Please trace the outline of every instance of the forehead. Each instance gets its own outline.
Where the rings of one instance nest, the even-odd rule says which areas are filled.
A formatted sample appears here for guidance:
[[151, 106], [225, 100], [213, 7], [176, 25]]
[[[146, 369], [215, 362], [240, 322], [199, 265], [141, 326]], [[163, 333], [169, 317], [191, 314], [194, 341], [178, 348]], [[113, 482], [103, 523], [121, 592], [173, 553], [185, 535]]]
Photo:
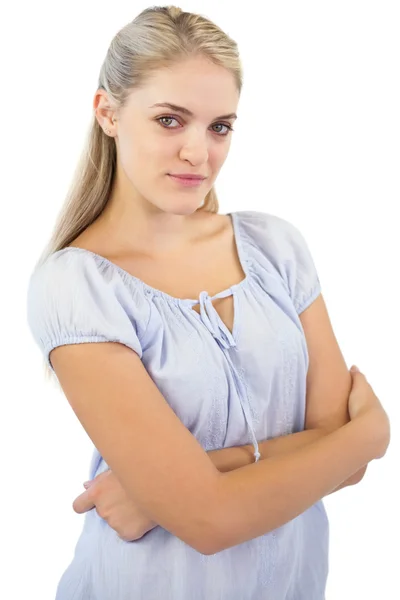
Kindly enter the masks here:
[[233, 74], [223, 67], [216, 65], [201, 57], [202, 58], [190, 58], [152, 72], [145, 84], [139, 90], [134, 90], [130, 96], [129, 103], [141, 109], [151, 113], [162, 111], [162, 108], [151, 108], [154, 104], [167, 102], [187, 108], [195, 115], [208, 115], [212, 118], [219, 115], [236, 112], [239, 99], [239, 94]]

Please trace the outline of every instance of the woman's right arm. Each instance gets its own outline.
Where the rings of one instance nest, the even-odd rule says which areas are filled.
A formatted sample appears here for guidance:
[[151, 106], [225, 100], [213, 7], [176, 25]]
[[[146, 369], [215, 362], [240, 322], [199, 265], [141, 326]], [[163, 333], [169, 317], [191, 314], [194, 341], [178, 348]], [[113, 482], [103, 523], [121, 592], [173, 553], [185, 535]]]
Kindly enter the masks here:
[[332, 434], [294, 453], [265, 460], [228, 473], [220, 473], [196, 439], [177, 417], [147, 372], [137, 353], [120, 343], [103, 342], [70, 344], [57, 347], [51, 352], [50, 359], [60, 384], [72, 408], [94, 444], [129, 496], [146, 516], [201, 553], [210, 554], [259, 536], [294, 518], [382, 452], [382, 435], [376, 425], [377, 419], [368, 410]]
[[259, 536], [282, 525], [296, 517], [322, 498], [330, 493], [370, 461], [382, 457], [385, 453], [390, 441], [390, 424], [387, 415], [363, 373], [352, 371], [352, 386], [348, 401], [349, 423], [308, 445], [286, 454], [270, 458], [238, 470], [222, 474], [221, 485], [221, 510], [219, 516], [220, 529], [215, 539], [219, 540], [218, 551]]
[[215, 552], [222, 550], [262, 535], [282, 525], [296, 517], [332, 491], [366, 464], [380, 455], [384, 442], [384, 434], [377, 436], [374, 431], [375, 426], [368, 414], [348, 423], [337, 430], [310, 444], [288, 454], [267, 459], [228, 473], [222, 473], [220, 492], [219, 528], [214, 539], [218, 541]]

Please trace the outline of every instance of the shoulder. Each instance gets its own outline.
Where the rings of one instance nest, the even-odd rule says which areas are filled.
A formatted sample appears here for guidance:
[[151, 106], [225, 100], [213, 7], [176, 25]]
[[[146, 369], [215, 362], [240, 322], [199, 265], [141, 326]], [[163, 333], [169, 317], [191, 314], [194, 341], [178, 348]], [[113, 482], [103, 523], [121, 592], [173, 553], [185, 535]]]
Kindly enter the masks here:
[[293, 223], [275, 214], [261, 211], [251, 210], [244, 210], [240, 211], [236, 211], [233, 213], [243, 227], [257, 231], [263, 232], [269, 236], [278, 235], [289, 235], [297, 229]]
[[276, 215], [259, 211], [238, 211], [236, 215], [239, 222], [242, 239], [249, 256], [259, 273], [273, 269], [282, 279], [289, 293], [298, 312], [302, 311], [309, 302], [320, 290], [320, 283], [316, 265], [308, 243], [300, 229], [290, 221]]
[[50, 255], [35, 268], [29, 279], [28, 288], [28, 306], [40, 304], [71, 307], [78, 305], [82, 307], [91, 305], [95, 302], [102, 307], [111, 306], [117, 303], [134, 312], [140, 320], [141, 314], [146, 321], [149, 310], [147, 297], [144, 293], [139, 281], [121, 268], [104, 257], [84, 248], [76, 247], [67, 247]]
[[302, 233], [298, 227], [290, 221], [284, 218], [274, 214], [260, 211], [250, 210], [252, 211], [238, 211], [234, 213], [239, 224], [240, 232], [243, 236], [251, 245], [255, 246], [265, 253], [275, 262], [291, 258], [295, 258], [296, 254], [300, 253], [305, 250], [306, 243]]
[[52, 290], [56, 291], [61, 286], [68, 286], [85, 283], [96, 280], [98, 285], [100, 284], [104, 273], [104, 267], [101, 260], [96, 260], [95, 255], [83, 249], [67, 247], [51, 254], [46, 259], [36, 266], [30, 277], [28, 291], [41, 289], [44, 293]]
[[109, 296], [103, 271], [100, 264], [96, 264], [93, 256], [81, 250], [65, 248], [50, 255], [35, 268], [29, 279], [27, 293], [28, 321], [35, 328], [35, 323], [47, 318], [66, 319], [75, 313], [80, 314], [106, 291]]
[[131, 347], [141, 356], [142, 352], [139, 339], [147, 326], [149, 308], [144, 295], [132, 293], [119, 274], [111, 265], [103, 264], [98, 258], [83, 250], [66, 248], [51, 255], [36, 268], [30, 277], [27, 293], [27, 321], [33, 337], [45, 356], [50, 367], [49, 354], [55, 347], [69, 343], [117, 341]]

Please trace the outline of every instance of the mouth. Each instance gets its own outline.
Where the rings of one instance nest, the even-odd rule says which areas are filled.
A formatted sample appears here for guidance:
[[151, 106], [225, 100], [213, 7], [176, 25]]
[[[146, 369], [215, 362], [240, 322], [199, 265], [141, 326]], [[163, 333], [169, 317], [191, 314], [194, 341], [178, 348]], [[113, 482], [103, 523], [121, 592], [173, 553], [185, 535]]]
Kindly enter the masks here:
[[201, 175], [187, 174], [168, 174], [171, 176], [175, 178], [191, 180], [203, 180], [207, 177]]
[[178, 175], [168, 174], [169, 178], [174, 181], [180, 185], [187, 187], [197, 187], [201, 185], [206, 178], [202, 176], [186, 175]]

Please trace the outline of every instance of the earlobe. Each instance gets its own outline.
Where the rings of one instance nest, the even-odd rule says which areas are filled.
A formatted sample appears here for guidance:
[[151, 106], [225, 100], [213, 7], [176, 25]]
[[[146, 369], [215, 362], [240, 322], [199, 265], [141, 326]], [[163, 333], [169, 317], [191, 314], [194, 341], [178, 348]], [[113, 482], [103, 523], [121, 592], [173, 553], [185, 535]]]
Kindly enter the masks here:
[[[110, 136], [113, 136], [113, 131], [109, 129], [106, 127], [105, 126], [104, 131], [105, 133]], [[115, 123], [116, 119], [113, 118], [112, 121], [113, 125]]]

